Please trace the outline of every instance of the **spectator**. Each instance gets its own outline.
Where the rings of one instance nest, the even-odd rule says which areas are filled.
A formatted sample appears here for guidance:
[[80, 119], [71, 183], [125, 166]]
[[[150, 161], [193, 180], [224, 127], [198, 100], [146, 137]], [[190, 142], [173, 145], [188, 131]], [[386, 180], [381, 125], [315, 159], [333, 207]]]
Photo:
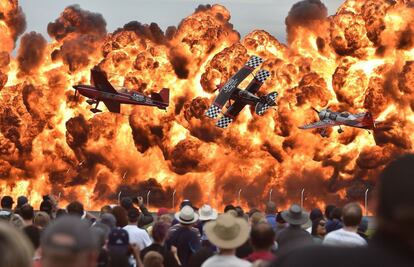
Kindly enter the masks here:
[[342, 209], [337, 207], [335, 208], [334, 208], [330, 214], [330, 219], [327, 220], [326, 227], [327, 233], [340, 229], [343, 227], [343, 224], [341, 220], [342, 214]]
[[147, 229], [154, 220], [153, 216], [152, 215], [145, 206], [144, 203], [143, 198], [138, 196], [137, 201], [139, 209], [141, 212], [141, 214], [138, 220], [138, 227], [145, 229]]
[[343, 228], [328, 233], [323, 241], [323, 245], [341, 246], [346, 247], [363, 246], [367, 244], [365, 240], [357, 234], [357, 230], [362, 218], [362, 210], [358, 203], [350, 203], [345, 205], [342, 211], [342, 219], [344, 224]]
[[114, 215], [110, 213], [105, 213], [107, 214], [102, 214], [100, 220], [101, 223], [107, 225], [110, 229], [111, 230], [116, 227], [117, 221]]
[[358, 227], [357, 231], [358, 235], [360, 235], [363, 239], [367, 241], [368, 240], [368, 236], [367, 236], [366, 232], [368, 229], [368, 218], [366, 217], [362, 217], [361, 222]]
[[284, 219], [283, 220], [282, 214], [280, 211], [276, 216], [276, 225], [275, 232], [277, 237], [279, 233], [280, 232], [285, 229], [288, 225]]
[[133, 204], [133, 202], [131, 198], [129, 197], [124, 197], [121, 199], [120, 206], [122, 207], [126, 210], [128, 211], [130, 209], [134, 207]]
[[414, 266], [414, 215], [414, 194], [412, 194], [412, 188], [414, 188], [414, 154], [409, 154], [399, 158], [387, 165], [379, 176], [376, 213], [377, 229], [370, 243], [365, 247], [343, 248], [328, 246], [322, 246], [303, 249], [280, 259], [271, 266], [278, 267], [293, 266], [297, 267], [314, 266], [322, 267], [327, 266], [331, 267], [333, 263], [338, 267], [352, 266], [357, 267], [373, 266], [390, 267], [398, 266], [403, 267]]
[[12, 207], [14, 202], [12, 198], [9, 196], [4, 196], [1, 200], [1, 205], [2, 209], [0, 211], [0, 220], [9, 221], [10, 221], [12, 214]]
[[153, 227], [152, 230], [153, 243], [149, 246], [143, 249], [140, 254], [140, 257], [143, 261], [145, 256], [148, 252], [153, 251], [160, 253], [163, 257], [164, 261], [163, 259], [164, 266], [169, 267], [177, 267], [179, 266], [172, 252], [166, 248], [165, 244], [166, 234], [167, 234], [169, 225], [162, 222], [156, 222]]
[[67, 215], [67, 211], [64, 209], [57, 209], [56, 214], [56, 218], [61, 217], [59, 216]]
[[33, 207], [28, 204], [24, 204], [20, 209], [20, 214], [23, 220], [25, 225], [31, 225], [33, 224], [34, 212]]
[[96, 267], [97, 259], [97, 242], [89, 228], [89, 224], [75, 216], [64, 216], [59, 218], [48, 226], [43, 233], [41, 240], [41, 261], [42, 267], [70, 267], [74, 266], [81, 267]]
[[141, 250], [150, 245], [152, 243], [148, 234], [145, 230], [138, 228], [137, 223], [139, 215], [139, 213], [138, 209], [134, 208], [130, 208], [128, 212], [128, 225], [122, 228], [127, 231], [129, 237], [129, 241], [131, 245], [137, 245]]
[[280, 255], [286, 253], [303, 246], [307, 246], [313, 244], [312, 236], [305, 230], [303, 230], [301, 226], [306, 224], [309, 220], [309, 216], [307, 213], [303, 212], [301, 207], [295, 204], [294, 203], [287, 211], [283, 211], [281, 215], [284, 220], [289, 224], [287, 228], [279, 232], [276, 240], [278, 244], [278, 254]]
[[112, 210], [112, 213], [116, 219], [116, 226], [119, 227], [123, 228], [124, 227], [127, 225], [128, 225], [128, 217], [127, 212], [123, 207], [119, 206], [115, 206]]
[[100, 211], [100, 217], [104, 214], [108, 213], [112, 213], [112, 209], [110, 205], [106, 205], [102, 207]]
[[162, 207], [158, 209], [157, 214], [157, 220], [159, 220], [159, 218], [163, 215], [169, 214], [169, 210], [167, 208], [163, 207]]
[[8, 224], [0, 221], [0, 267], [31, 267], [32, 264], [33, 250], [29, 240], [19, 231]]
[[271, 249], [274, 244], [275, 240], [275, 233], [273, 229], [270, 224], [266, 223], [260, 223], [253, 226], [250, 233], [250, 241], [252, 245], [253, 249], [253, 253], [249, 255], [246, 259], [251, 262], [255, 262], [259, 260], [266, 262], [269, 262], [274, 259], [274, 255], [271, 253]]
[[28, 204], [28, 200], [27, 197], [23, 196], [19, 196], [17, 199], [17, 204], [15, 208], [15, 213], [16, 213], [20, 214], [20, 210], [23, 205]]
[[18, 229], [22, 229], [25, 226], [24, 221], [20, 215], [18, 214], [12, 214], [10, 219], [10, 223], [15, 227]]
[[264, 213], [260, 212], [255, 212], [250, 216], [249, 221], [249, 223], [252, 227], [260, 223], [266, 222], [267, 224], [267, 220]]
[[235, 207], [233, 205], [229, 204], [227, 205], [226, 205], [224, 209], [224, 213], [226, 213], [231, 210], [235, 210], [237, 212]]
[[43, 195], [43, 199], [40, 205], [39, 210], [48, 214], [51, 220], [52, 219], [54, 218], [53, 213], [53, 206], [52, 202], [49, 197], [48, 195], [44, 196]]
[[108, 267], [129, 267], [134, 264], [129, 260], [132, 255], [136, 262], [137, 266], [142, 266], [141, 261], [139, 257], [139, 252], [136, 246], [131, 246], [129, 242], [129, 236], [127, 231], [123, 229], [119, 228], [115, 228], [111, 230], [108, 239], [108, 243], [107, 248], [108, 246], [109, 263]]
[[164, 263], [163, 265], [164, 260], [163, 256], [159, 253], [155, 251], [150, 251], [144, 256], [143, 263], [144, 267], [164, 267]]
[[328, 206], [327, 204], [325, 208], [324, 215], [326, 220], [332, 220], [332, 216], [331, 215], [332, 211], [336, 208], [336, 206], [332, 204], [328, 204]]
[[168, 214], [164, 214], [162, 215], [161, 215], [158, 219], [159, 222], [163, 222], [169, 225], [172, 225], [173, 217]]
[[325, 225], [326, 227], [326, 222], [324, 218], [318, 218], [312, 221], [312, 229], [311, 233], [313, 240], [316, 244], [321, 244], [326, 234], [326, 230]]
[[273, 229], [276, 229], [276, 216], [277, 210], [276, 205], [273, 201], [269, 201], [266, 205], [265, 211], [266, 217], [267, 222], [271, 225]]
[[33, 247], [36, 251], [39, 247], [40, 245], [40, 229], [36, 226], [32, 225], [28, 225], [23, 228], [23, 232], [30, 241], [33, 246]]
[[311, 210], [309, 217], [311, 221], [313, 221], [317, 219], [323, 219], [324, 217], [323, 213], [322, 212], [319, 208], [315, 208]]
[[170, 233], [169, 237], [167, 241], [167, 248], [172, 248], [175, 252], [176, 247], [177, 255], [179, 261], [183, 267], [187, 267], [190, 258], [193, 254], [199, 250], [201, 246], [198, 232], [197, 228], [195, 233], [192, 229], [192, 225], [198, 221], [198, 215], [194, 212], [193, 208], [186, 204], [180, 211], [175, 214], [175, 218], [180, 224], [180, 226]]
[[237, 217], [241, 218], [245, 218], [245, 214], [243, 209], [239, 206], [236, 206], [235, 209], [237, 213]]
[[84, 209], [83, 204], [78, 201], [72, 201], [74, 202], [69, 203], [67, 207], [66, 208], [68, 214], [70, 215], [77, 216], [77, 217], [82, 218], [84, 215]]
[[208, 242], [208, 239], [203, 230], [204, 225], [208, 222], [214, 220], [216, 220], [218, 215], [217, 211], [214, 209], [209, 205], [205, 204], [206, 205], [203, 205], [199, 211], [200, 229], [201, 238], [202, 242], [209, 243], [205, 245], [209, 247], [212, 245]]
[[250, 262], [237, 258], [235, 255], [235, 249], [247, 241], [249, 234], [249, 228], [248, 224], [244, 219], [238, 218], [228, 214], [223, 214], [218, 217], [216, 221], [211, 221], [205, 225], [205, 231], [207, 236], [210, 241], [219, 248], [219, 254], [213, 256], [206, 260], [202, 265], [204, 267], [216, 267], [224, 266], [222, 267], [242, 266], [250, 266]]
[[96, 222], [91, 228], [92, 233], [95, 237], [98, 242], [98, 250], [99, 252], [97, 262], [97, 267], [105, 267], [108, 265], [109, 261], [108, 253], [104, 247], [108, 238], [109, 234], [111, 230], [108, 226], [100, 222]]
[[45, 212], [39, 211], [41, 212], [37, 212], [34, 218], [34, 225], [38, 227], [42, 230], [43, 229], [47, 227], [51, 219], [49, 215]]

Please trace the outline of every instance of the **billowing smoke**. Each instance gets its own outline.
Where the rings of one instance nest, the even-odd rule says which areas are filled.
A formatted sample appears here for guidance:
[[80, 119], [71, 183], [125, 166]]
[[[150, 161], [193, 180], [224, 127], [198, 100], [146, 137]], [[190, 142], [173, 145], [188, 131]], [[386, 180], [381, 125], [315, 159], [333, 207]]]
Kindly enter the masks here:
[[319, 0], [303, 0], [293, 5], [289, 12], [288, 16], [285, 20], [287, 33], [287, 39], [290, 44], [296, 36], [296, 31], [295, 31], [297, 27], [306, 28], [310, 30], [315, 31], [318, 26], [326, 19], [328, 14], [326, 6]]
[[45, 39], [41, 34], [35, 32], [31, 32], [26, 34], [22, 37], [19, 49], [17, 58], [19, 63], [19, 67], [22, 72], [28, 74], [36, 69], [41, 64], [44, 59], [44, 54], [46, 47], [47, 43]]

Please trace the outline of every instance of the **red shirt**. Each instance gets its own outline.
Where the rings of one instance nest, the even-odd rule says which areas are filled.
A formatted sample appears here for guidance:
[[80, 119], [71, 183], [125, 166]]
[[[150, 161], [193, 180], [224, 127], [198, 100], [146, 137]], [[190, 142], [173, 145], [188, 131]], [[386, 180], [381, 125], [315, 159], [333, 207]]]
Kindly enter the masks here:
[[268, 251], [257, 251], [259, 252], [254, 252], [252, 253], [247, 257], [245, 259], [251, 262], [254, 262], [258, 260], [271, 261], [275, 259], [275, 255]]

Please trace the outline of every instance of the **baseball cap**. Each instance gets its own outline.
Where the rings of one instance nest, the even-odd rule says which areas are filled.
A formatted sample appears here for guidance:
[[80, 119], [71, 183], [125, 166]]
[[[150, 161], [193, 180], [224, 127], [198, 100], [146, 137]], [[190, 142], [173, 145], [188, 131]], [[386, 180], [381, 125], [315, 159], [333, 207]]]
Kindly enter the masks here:
[[129, 248], [129, 239], [128, 232], [125, 230], [121, 228], [113, 228], [109, 234], [108, 241], [108, 245], [107, 245], [109, 250], [115, 250], [121, 253], [127, 253]]
[[4, 196], [1, 200], [1, 206], [3, 207], [12, 206], [12, 205], [14, 202], [12, 197], [10, 196]]
[[17, 200], [17, 206], [20, 207], [21, 207], [27, 203], [28, 203], [28, 201], [27, 197], [23, 196], [19, 196]]
[[42, 235], [41, 241], [41, 245], [42, 249], [45, 249], [60, 252], [77, 253], [82, 251], [93, 250], [97, 248], [97, 241], [91, 230], [89, 228], [89, 224], [78, 217], [70, 215], [66, 215], [60, 217], [50, 224], [45, 230]]

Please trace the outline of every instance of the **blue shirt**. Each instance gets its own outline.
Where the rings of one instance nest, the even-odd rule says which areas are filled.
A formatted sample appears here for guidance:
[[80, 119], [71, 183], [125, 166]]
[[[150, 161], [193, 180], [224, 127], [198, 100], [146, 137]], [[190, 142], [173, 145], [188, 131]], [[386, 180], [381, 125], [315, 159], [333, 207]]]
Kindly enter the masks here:
[[274, 214], [267, 214], [266, 217], [266, 219], [270, 225], [271, 225], [274, 230], [276, 229], [276, 215]]

